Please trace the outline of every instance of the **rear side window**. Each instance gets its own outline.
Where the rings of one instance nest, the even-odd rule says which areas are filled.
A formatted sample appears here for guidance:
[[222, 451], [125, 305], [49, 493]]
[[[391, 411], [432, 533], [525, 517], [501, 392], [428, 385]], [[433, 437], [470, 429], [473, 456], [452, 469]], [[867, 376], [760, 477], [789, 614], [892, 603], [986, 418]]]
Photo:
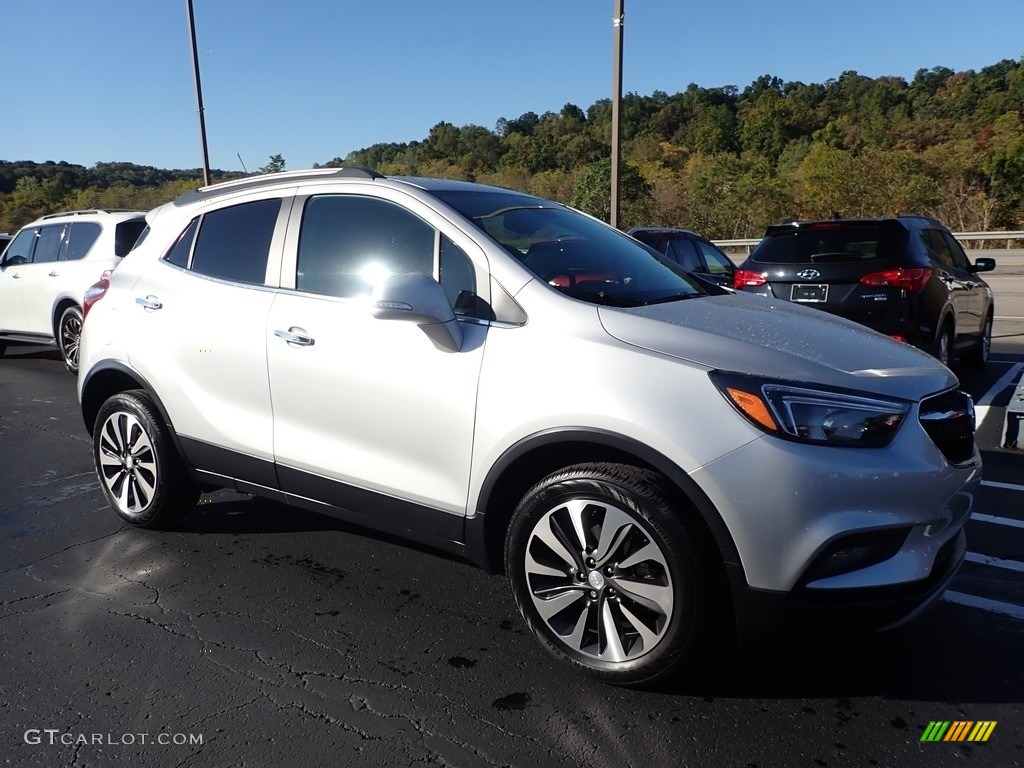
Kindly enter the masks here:
[[61, 225], [45, 226], [40, 229], [33, 260], [36, 263], [45, 263], [57, 261], [65, 244], [65, 237], [70, 225]]
[[178, 238], [175, 244], [164, 258], [164, 260], [181, 268], [187, 268], [199, 220], [197, 217], [191, 221], [188, 227]]
[[75, 222], [69, 226], [70, 234], [66, 251], [61, 258], [67, 260], [77, 260], [85, 257], [101, 234], [102, 228], [97, 222]]
[[146, 224], [144, 218], [141, 218], [117, 223], [115, 230], [115, 255], [119, 257], [123, 257], [132, 250], [144, 229], [146, 229]]
[[264, 284], [270, 246], [282, 200], [276, 198], [238, 205], [210, 212], [202, 217], [190, 267], [192, 271], [211, 277], [237, 282], [257, 284]]
[[821, 225], [803, 226], [799, 228], [770, 231], [751, 255], [752, 260], [764, 263], [800, 264], [880, 261], [897, 258], [904, 252], [908, 232], [900, 225], [848, 225], [829, 222]]

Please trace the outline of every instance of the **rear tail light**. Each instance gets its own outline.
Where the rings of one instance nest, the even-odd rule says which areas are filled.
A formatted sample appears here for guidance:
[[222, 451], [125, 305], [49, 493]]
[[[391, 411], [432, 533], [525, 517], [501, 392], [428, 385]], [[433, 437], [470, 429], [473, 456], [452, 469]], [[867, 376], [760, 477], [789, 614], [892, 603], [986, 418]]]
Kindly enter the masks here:
[[764, 275], [746, 270], [736, 270], [733, 276], [733, 289], [739, 289], [746, 287], [758, 287], [766, 285], [767, 281]]
[[919, 290], [925, 286], [931, 277], [932, 270], [928, 268], [901, 268], [871, 273], [862, 277], [859, 282], [864, 285], [875, 287], [891, 286], [912, 292]]
[[84, 293], [82, 306], [83, 316], [83, 323], [92, 306], [104, 296], [110, 285], [109, 279], [113, 270], [105, 270], [98, 281], [88, 288]]

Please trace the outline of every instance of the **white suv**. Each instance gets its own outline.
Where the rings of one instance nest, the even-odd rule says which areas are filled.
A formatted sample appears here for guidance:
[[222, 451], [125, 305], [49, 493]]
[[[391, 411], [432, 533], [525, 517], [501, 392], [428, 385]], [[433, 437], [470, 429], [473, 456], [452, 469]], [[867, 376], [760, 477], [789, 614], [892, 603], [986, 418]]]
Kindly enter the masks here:
[[47, 215], [21, 229], [0, 257], [0, 356], [5, 350], [8, 342], [24, 342], [58, 346], [69, 370], [77, 373], [79, 343], [82, 321], [82, 300], [84, 292], [105, 270], [112, 269], [130, 249], [145, 226], [145, 212], [88, 210]]
[[564, 205], [506, 190], [461, 182], [384, 177], [364, 168], [283, 173], [229, 182], [192, 192], [148, 214], [149, 233], [110, 276], [88, 290], [78, 392], [102, 490], [118, 515], [136, 526], [163, 526], [194, 508], [202, 490], [224, 486], [398, 533], [504, 572], [527, 624], [550, 653], [588, 673], [617, 684], [643, 684], [682, 667], [721, 630], [731, 626], [745, 640], [810, 628], [810, 634], [894, 625], [932, 602], [965, 557], [965, 530], [981, 468], [973, 437], [973, 407], [952, 373], [926, 354], [849, 322], [787, 302], [727, 291], [689, 278], [680, 265], [615, 229]]

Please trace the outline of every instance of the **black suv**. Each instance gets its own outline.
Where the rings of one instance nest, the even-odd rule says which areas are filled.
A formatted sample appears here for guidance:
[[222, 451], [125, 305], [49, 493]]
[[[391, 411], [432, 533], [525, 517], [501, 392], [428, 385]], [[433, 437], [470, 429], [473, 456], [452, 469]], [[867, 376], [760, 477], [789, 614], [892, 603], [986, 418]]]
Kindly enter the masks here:
[[797, 221], [770, 226], [763, 240], [737, 270], [732, 287], [776, 298], [806, 304], [847, 318], [925, 350], [947, 365], [954, 359], [980, 367], [988, 361], [995, 305], [989, 286], [976, 273], [994, 270], [995, 259], [979, 258], [973, 264], [949, 230], [935, 219], [918, 216], [899, 216], [894, 218]]
[[706, 239], [688, 229], [644, 227], [631, 229], [628, 234], [677, 262], [689, 273], [721, 286], [733, 287], [735, 266], [727, 255]]

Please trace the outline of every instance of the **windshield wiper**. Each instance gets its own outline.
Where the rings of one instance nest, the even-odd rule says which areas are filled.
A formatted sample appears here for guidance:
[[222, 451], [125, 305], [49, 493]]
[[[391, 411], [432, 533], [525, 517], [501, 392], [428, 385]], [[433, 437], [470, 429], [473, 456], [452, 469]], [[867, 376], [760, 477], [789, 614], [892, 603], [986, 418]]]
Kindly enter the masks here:
[[644, 305], [648, 305], [672, 302], [673, 301], [690, 299], [705, 295], [707, 295], [702, 293], [678, 293], [641, 302]]

